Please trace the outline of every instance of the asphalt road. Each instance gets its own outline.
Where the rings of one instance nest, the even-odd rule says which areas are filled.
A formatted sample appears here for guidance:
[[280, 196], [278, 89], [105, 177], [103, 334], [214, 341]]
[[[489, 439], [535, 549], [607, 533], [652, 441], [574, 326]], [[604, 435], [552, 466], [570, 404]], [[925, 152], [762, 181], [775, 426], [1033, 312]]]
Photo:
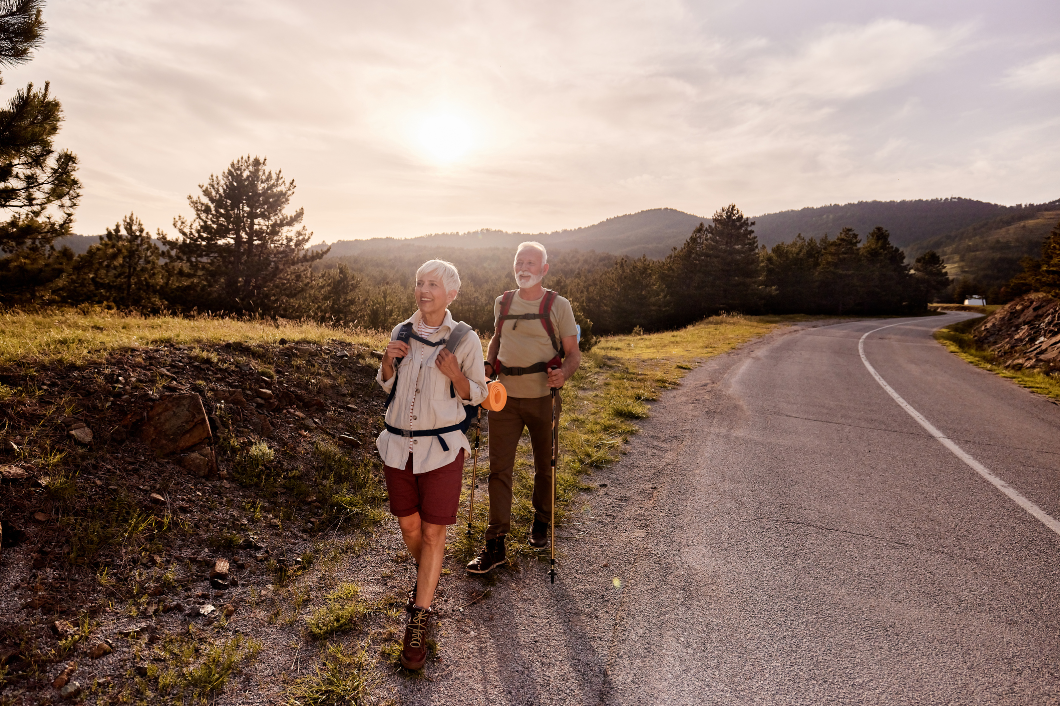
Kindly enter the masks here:
[[[562, 528], [560, 573], [555, 587], [548, 584], [547, 563], [526, 565], [521, 575], [500, 578], [491, 597], [443, 621], [442, 656], [423, 681], [398, 680], [405, 703], [537, 704], [1060, 704], [1060, 535], [996, 488], [935, 438], [886, 392], [863, 363], [857, 344], [864, 334], [893, 321], [856, 322], [780, 333], [706, 363], [657, 403], [623, 461], [592, 478], [609, 486], [592, 493], [579, 518]], [[930, 332], [962, 315], [909, 320], [869, 335], [864, 342], [864, 357], [898, 395], [964, 452], [1048, 516], [1060, 520], [1060, 407], [958, 359], [933, 340]], [[479, 584], [458, 580], [469, 595]]]

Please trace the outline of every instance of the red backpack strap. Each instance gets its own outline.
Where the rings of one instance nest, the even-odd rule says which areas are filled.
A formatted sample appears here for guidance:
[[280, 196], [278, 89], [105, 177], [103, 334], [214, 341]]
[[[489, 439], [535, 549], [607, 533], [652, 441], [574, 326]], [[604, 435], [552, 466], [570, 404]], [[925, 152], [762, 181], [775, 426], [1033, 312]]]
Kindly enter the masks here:
[[[495, 337], [498, 341], [498, 354], [499, 352], [499, 340], [501, 336], [504, 322], [510, 310], [511, 304], [517, 290], [508, 290], [502, 294], [499, 314], [496, 319], [495, 328]], [[489, 363], [494, 371], [498, 371], [498, 362], [495, 360], [491, 362], [487, 360], [486, 363]]]
[[559, 356], [563, 358], [564, 354], [562, 346], [557, 337], [551, 319], [551, 308], [558, 294], [553, 290], [546, 290], [541, 303], [539, 311], [542, 323], [547, 333], [554, 348]]
[[509, 290], [504, 292], [501, 298], [500, 312], [497, 318], [495, 332], [497, 337], [500, 337], [504, 321], [510, 310], [511, 304], [516, 291], [517, 290]]

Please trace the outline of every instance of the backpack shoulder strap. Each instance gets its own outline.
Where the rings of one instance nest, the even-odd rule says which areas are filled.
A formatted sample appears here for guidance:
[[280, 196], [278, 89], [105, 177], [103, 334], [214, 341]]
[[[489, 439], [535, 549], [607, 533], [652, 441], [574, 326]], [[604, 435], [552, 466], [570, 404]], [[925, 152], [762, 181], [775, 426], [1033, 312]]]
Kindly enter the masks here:
[[455, 353], [456, 348], [465, 335], [471, 331], [471, 326], [462, 321], [456, 324], [446, 342], [445, 347], [451, 353]]
[[500, 338], [504, 322], [508, 318], [508, 314], [510, 310], [512, 301], [517, 290], [508, 290], [502, 294], [500, 306], [500, 311], [496, 319], [495, 326], [495, 337]]
[[554, 290], [546, 290], [541, 303], [539, 313], [541, 316], [541, 320], [553, 346], [559, 356], [563, 358], [564, 354], [562, 346], [557, 337], [551, 321], [551, 310], [555, 300], [558, 295]]
[[411, 322], [405, 322], [399, 328], [396, 334], [392, 334], [391, 340], [399, 340], [407, 343], [409, 340], [413, 331], [413, 326]]
[[[400, 326], [396, 334], [392, 334], [391, 340], [399, 340], [408, 343], [413, 333], [413, 326], [409, 321]], [[384, 411], [388, 409], [395, 395], [397, 387], [397, 379], [399, 370], [399, 366], [403, 358], [398, 358], [393, 361], [395, 370], [394, 381], [384, 406]]]
[[[454, 327], [445, 343], [445, 347], [450, 353], [454, 353], [461, 340], [471, 331], [471, 326], [462, 321]], [[450, 382], [450, 394], [451, 398], [456, 398], [454, 383]]]

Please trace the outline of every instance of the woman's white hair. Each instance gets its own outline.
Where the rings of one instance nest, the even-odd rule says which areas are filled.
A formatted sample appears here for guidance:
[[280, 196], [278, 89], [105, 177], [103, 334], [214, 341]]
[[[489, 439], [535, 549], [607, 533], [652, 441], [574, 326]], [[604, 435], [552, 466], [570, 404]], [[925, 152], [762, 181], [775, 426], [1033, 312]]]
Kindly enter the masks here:
[[446, 292], [455, 291], [459, 292], [461, 285], [461, 280], [456, 266], [449, 262], [444, 260], [432, 259], [422, 264], [418, 269], [416, 273], [417, 280], [426, 276], [439, 276], [441, 280]]
[[516, 258], [520, 252], [526, 248], [534, 249], [540, 252], [542, 256], [542, 265], [547, 264], [547, 252], [544, 245], [536, 241], [526, 241], [519, 244], [516, 253]]

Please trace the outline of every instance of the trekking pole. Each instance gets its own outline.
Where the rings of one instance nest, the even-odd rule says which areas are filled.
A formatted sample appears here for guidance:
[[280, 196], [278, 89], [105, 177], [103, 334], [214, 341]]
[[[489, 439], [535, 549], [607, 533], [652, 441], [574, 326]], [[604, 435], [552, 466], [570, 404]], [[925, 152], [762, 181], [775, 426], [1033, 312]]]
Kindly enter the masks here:
[[551, 584], [555, 583], [556, 574], [555, 563], [555, 513], [556, 491], [556, 481], [558, 444], [557, 388], [549, 388], [552, 399], [552, 444], [551, 467], [551, 494], [550, 549], [550, 573]]
[[475, 487], [477, 482], [477, 462], [481, 436], [481, 408], [477, 413], [475, 439], [475, 445], [473, 455], [473, 470], [471, 482], [471, 490], [467, 535], [470, 539], [472, 532], [472, 528], [474, 508]]

